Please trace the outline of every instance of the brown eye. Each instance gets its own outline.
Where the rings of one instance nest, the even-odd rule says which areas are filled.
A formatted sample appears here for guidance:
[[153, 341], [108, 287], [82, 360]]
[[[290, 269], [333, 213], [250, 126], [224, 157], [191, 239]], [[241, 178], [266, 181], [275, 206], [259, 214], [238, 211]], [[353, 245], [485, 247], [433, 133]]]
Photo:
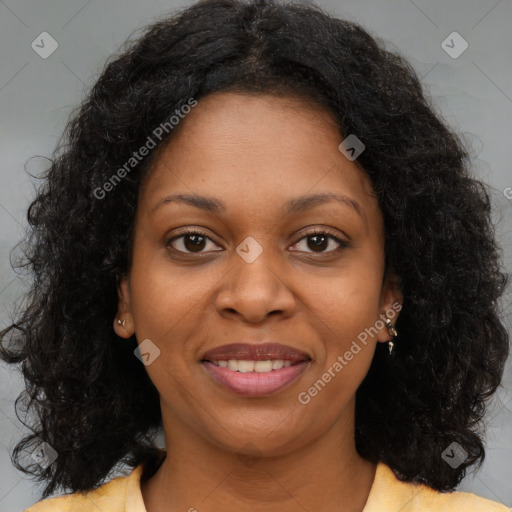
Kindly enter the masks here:
[[196, 253], [207, 252], [203, 250], [208, 246], [208, 242], [216, 246], [210, 238], [203, 233], [196, 231], [190, 231], [181, 234], [169, 240], [166, 245], [176, 251], [186, 253]]
[[304, 236], [292, 247], [297, 247], [294, 250], [306, 252], [321, 253], [325, 253], [334, 252], [344, 247], [348, 247], [348, 243], [329, 233], [324, 231], [314, 231], [308, 233]]
[[316, 251], [323, 252], [328, 247], [329, 243], [330, 237], [325, 235], [310, 235], [305, 238], [308, 240], [307, 247], [311, 249], [316, 252]]

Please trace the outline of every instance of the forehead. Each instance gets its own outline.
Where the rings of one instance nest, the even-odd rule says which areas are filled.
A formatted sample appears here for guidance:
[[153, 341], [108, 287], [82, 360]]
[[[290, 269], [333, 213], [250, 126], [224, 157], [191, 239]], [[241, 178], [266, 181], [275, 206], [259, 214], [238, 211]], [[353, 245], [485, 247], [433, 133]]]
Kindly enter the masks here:
[[247, 213], [260, 213], [271, 206], [283, 204], [293, 197], [326, 192], [344, 194], [362, 205], [366, 215], [379, 214], [369, 178], [356, 162], [349, 161], [338, 149], [343, 137], [333, 116], [318, 104], [300, 98], [234, 93], [214, 93], [198, 101], [198, 105], [184, 118], [168, 143], [160, 149], [141, 191], [140, 201], [148, 208], [166, 193], [195, 194], [223, 198], [227, 212], [241, 209]]

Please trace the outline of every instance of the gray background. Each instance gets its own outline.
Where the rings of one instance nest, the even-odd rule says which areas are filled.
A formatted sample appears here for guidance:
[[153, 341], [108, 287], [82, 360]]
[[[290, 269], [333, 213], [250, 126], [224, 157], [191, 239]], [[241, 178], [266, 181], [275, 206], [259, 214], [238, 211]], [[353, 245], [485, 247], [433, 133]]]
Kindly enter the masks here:
[[[107, 2], [80, 0], [65, 1], [0, 0], [0, 59], [2, 70], [0, 80], [1, 136], [0, 237], [0, 327], [7, 325], [9, 316], [24, 290], [24, 284], [9, 266], [9, 251], [21, 236], [25, 227], [26, 209], [33, 194], [34, 181], [24, 169], [36, 176], [47, 165], [42, 156], [49, 156], [57, 143], [69, 115], [98, 76], [105, 60], [126, 38], [137, 36], [131, 31], [157, 19], [160, 15], [192, 3], [158, 0], [152, 2], [111, 0]], [[512, 122], [512, 78], [511, 74], [512, 40], [512, 2], [508, 0], [388, 0], [349, 0], [343, 1], [323, 0], [316, 2], [335, 15], [358, 22], [387, 42], [387, 47], [401, 52], [410, 61], [421, 77], [438, 110], [449, 124], [462, 135], [472, 149], [476, 174], [492, 186], [498, 235], [504, 248], [508, 271], [512, 271], [512, 201], [505, 196], [512, 197], [511, 148]], [[512, 506], [512, 375], [510, 361], [503, 385], [492, 403], [488, 414], [487, 457], [481, 471], [466, 478], [460, 488]], [[0, 512], [19, 511], [39, 500], [41, 489], [13, 468], [8, 454], [22, 433], [22, 427], [14, 414], [13, 401], [22, 389], [21, 378], [3, 363], [0, 374]], [[455, 59], [447, 54], [440, 44], [455, 30], [468, 42], [468, 49]], [[41, 58], [30, 45], [43, 32], [48, 32], [58, 43], [58, 49], [46, 59]], [[462, 47], [458, 41], [448, 42], [455, 52]], [[510, 293], [504, 302], [510, 312]]]

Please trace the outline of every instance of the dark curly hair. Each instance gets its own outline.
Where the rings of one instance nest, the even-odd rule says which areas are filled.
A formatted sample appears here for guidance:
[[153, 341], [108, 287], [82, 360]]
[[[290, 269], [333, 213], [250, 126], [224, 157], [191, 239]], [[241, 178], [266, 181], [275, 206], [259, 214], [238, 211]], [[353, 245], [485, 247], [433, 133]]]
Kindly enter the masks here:
[[[102, 199], [97, 198], [99, 190], [147, 139], [153, 130], [188, 102], [218, 91], [299, 96], [329, 109], [344, 135], [354, 134], [367, 146], [356, 162], [369, 175], [385, 220], [386, 264], [398, 274], [405, 302], [397, 324], [397, 353], [389, 358], [384, 344], [378, 344], [371, 367], [356, 395], [356, 447], [361, 456], [373, 462], [384, 461], [401, 480], [424, 483], [441, 492], [455, 488], [472, 464], [481, 464], [484, 457], [482, 420], [487, 400], [499, 386], [509, 348], [509, 337], [500, 317], [499, 301], [507, 282], [493, 228], [489, 193], [482, 183], [471, 176], [469, 151], [435, 111], [409, 62], [355, 23], [335, 18], [316, 6], [267, 0], [205, 0], [147, 27], [136, 41], [127, 41], [120, 54], [110, 58], [96, 84], [71, 118], [28, 213], [29, 226], [21, 263], [34, 278], [24, 308], [2, 334], [1, 357], [8, 363], [20, 363], [27, 388], [16, 400], [15, 411], [23, 404], [32, 433], [20, 441], [10, 457], [17, 468], [47, 482], [43, 498], [60, 487], [75, 492], [97, 487], [120, 462], [133, 466], [153, 459], [159, 450], [154, 440], [162, 425], [158, 393], [133, 351], [138, 345], [134, 336], [128, 343], [116, 336], [111, 325], [117, 310], [117, 282], [130, 268], [133, 228], [139, 186], [159, 151], [152, 151]], [[58, 452], [58, 458], [46, 468], [20, 463], [22, 453], [44, 440]], [[441, 453], [455, 440], [469, 453], [467, 459], [455, 470], [441, 460]], [[174, 132], [170, 131], [158, 144], [160, 149]]]

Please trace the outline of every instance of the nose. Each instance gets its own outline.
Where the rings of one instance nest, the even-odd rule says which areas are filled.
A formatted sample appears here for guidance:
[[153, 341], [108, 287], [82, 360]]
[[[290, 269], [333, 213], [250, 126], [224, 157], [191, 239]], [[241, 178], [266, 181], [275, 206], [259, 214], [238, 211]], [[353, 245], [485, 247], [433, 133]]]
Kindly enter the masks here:
[[258, 323], [264, 321], [267, 316], [280, 314], [284, 318], [290, 317], [294, 313], [296, 306], [296, 300], [284, 273], [270, 256], [270, 250], [265, 250], [253, 261], [245, 260], [237, 254], [233, 254], [234, 264], [232, 269], [222, 281], [222, 286], [215, 298], [217, 311], [223, 316], [229, 316], [238, 315], [245, 321], [249, 323]]

